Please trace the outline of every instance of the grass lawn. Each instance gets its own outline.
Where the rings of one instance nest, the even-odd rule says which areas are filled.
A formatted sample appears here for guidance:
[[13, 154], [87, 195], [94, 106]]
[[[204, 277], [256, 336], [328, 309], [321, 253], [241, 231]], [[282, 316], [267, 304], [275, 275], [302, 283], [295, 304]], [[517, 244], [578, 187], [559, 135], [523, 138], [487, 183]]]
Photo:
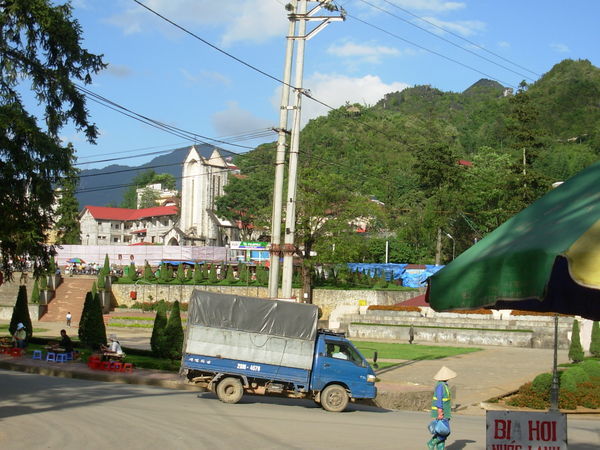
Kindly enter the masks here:
[[[0, 333], [6, 332], [6, 334], [9, 334], [8, 330], [9, 328], [9, 324], [0, 324]], [[34, 335], [36, 333], [46, 332], [50, 330], [47, 329], [41, 328], [34, 328], [33, 331]]]
[[433, 346], [414, 344], [388, 343], [360, 341], [353, 341], [353, 343], [368, 360], [372, 360], [373, 352], [377, 350], [379, 359], [421, 360], [430, 359], [438, 359], [446, 357], [475, 352], [481, 350], [480, 348], [468, 347]]

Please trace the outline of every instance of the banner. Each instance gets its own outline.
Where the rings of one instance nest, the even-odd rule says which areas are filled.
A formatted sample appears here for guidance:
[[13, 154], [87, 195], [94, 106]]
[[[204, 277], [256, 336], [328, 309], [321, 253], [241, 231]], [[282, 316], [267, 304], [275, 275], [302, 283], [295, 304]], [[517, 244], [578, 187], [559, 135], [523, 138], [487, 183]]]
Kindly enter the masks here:
[[486, 450], [567, 450], [567, 420], [566, 415], [558, 412], [528, 412], [506, 411], [486, 411]]

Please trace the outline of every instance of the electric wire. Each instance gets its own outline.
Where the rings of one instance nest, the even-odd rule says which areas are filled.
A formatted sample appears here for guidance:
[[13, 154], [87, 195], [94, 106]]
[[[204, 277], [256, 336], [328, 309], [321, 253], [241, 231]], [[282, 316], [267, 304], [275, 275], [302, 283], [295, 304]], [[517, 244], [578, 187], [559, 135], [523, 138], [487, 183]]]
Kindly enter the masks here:
[[[405, 23], [421, 30], [460, 49], [477, 57], [500, 67], [515, 74], [523, 77], [531, 81], [535, 81], [530, 76], [514, 70], [504, 65], [477, 53], [433, 32], [410, 21], [389, 11], [366, 0], [357, 0], [371, 7], [387, 14]], [[431, 25], [435, 25], [433, 23], [422, 18], [420, 19]], [[437, 28], [450, 33], [451, 32], [441, 27], [437, 26]], [[395, 6], [394, 4], [388, 1], [384, 0], [388, 4]], [[456, 34], [452, 33], [454, 36], [460, 36]], [[481, 45], [476, 47], [482, 49]], [[469, 41], [472, 45], [477, 45]]]
[[538, 73], [504, 57], [503, 56], [492, 51], [450, 30], [436, 24], [424, 18], [419, 16], [404, 8], [388, 0], [381, 0], [386, 3], [428, 24], [434, 27], [452, 35], [478, 48], [483, 51], [488, 53], [498, 58], [532, 74], [538, 77], [542, 75]]

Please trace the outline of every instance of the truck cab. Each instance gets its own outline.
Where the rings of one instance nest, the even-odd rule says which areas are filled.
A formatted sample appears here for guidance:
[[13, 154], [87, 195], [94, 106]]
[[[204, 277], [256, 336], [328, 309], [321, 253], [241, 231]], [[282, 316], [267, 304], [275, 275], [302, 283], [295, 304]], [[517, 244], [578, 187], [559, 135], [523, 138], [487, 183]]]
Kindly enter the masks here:
[[[351, 342], [346, 339], [343, 334], [319, 330], [315, 351], [315, 358], [311, 378], [311, 391], [317, 392], [316, 399], [322, 403], [323, 396], [331, 395], [331, 386], [341, 386], [346, 392], [347, 396], [353, 399], [370, 398], [375, 398], [377, 393], [375, 385], [376, 377], [374, 372], [370, 365], [364, 357]], [[335, 403], [335, 398], [328, 398], [326, 403]], [[339, 401], [344, 401], [342, 393], [338, 392]], [[342, 410], [345, 408], [346, 404], [344, 404]]]

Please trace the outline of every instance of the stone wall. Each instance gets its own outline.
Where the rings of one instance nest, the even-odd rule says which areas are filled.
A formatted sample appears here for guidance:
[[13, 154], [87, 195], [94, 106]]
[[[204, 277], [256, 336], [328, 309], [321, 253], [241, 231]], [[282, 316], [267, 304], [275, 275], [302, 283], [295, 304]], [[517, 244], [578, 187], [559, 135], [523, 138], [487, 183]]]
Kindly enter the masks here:
[[[507, 345], [534, 348], [552, 348], [554, 343], [554, 318], [549, 316], [512, 316], [508, 314], [473, 314], [437, 313], [423, 307], [421, 312], [390, 311], [368, 310], [361, 314], [346, 315], [343, 319], [343, 328], [347, 329], [349, 336], [366, 339], [381, 339], [408, 342], [409, 327], [413, 326], [416, 343], [425, 342], [472, 345]], [[560, 316], [558, 330], [559, 349], [568, 349], [573, 318]]]
[[[29, 314], [32, 321], [38, 321], [42, 314], [42, 311], [45, 307], [42, 305], [32, 304], [28, 304]], [[0, 305], [0, 320], [4, 320], [9, 321], [11, 320], [13, 311], [14, 305]]]
[[[154, 302], [163, 299], [170, 302], [177, 300], [183, 303], [187, 303], [194, 289], [229, 294], [264, 298], [268, 298], [268, 291], [266, 287], [244, 286], [170, 285], [148, 284], [139, 283], [137, 284], [112, 284], [112, 291], [116, 304], [130, 306], [136, 302]], [[340, 290], [314, 289], [313, 294], [313, 303], [321, 308], [323, 318], [327, 318], [335, 308], [343, 305], [355, 307], [357, 313], [360, 306], [381, 305], [389, 305], [398, 303], [418, 295], [420, 291], [385, 291], [363, 290]], [[299, 290], [294, 288], [292, 296], [299, 296]], [[130, 292], [136, 292], [136, 299], [131, 299]]]

